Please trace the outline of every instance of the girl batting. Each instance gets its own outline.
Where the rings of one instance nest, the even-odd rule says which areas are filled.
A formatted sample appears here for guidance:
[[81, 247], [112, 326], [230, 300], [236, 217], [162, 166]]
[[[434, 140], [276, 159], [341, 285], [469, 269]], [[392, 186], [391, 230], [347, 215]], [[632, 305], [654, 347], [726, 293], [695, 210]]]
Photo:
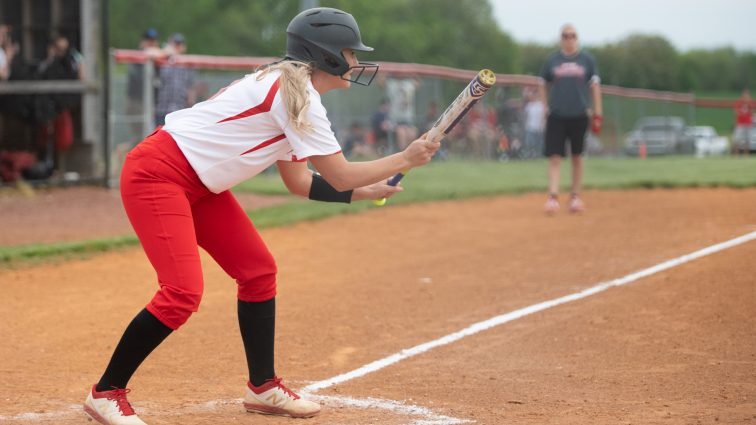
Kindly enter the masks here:
[[[228, 86], [209, 100], [167, 115], [165, 123], [128, 154], [121, 175], [121, 192], [126, 213], [158, 277], [159, 290], [145, 308], [136, 315], [123, 334], [104, 373], [87, 396], [83, 409], [94, 419], [106, 425], [143, 425], [126, 398], [128, 381], [151, 352], [198, 309], [204, 287], [198, 246], [206, 250], [238, 284], [238, 317], [249, 373], [243, 404], [247, 411], [296, 417], [310, 417], [320, 413], [320, 405], [300, 397], [285, 386], [274, 371], [276, 264], [263, 241], [229, 189], [275, 163], [289, 192], [318, 201], [345, 202], [386, 198], [401, 190], [384, 182], [397, 172], [428, 163], [440, 145], [421, 139], [413, 141], [404, 151], [374, 161], [351, 163], [344, 159], [319, 96], [331, 90], [349, 88], [351, 83], [370, 84], [378, 66], [358, 62], [355, 52], [374, 50], [362, 43], [358, 25], [351, 15], [332, 8], [316, 8], [299, 13], [287, 27], [287, 57]], [[318, 173], [310, 172], [305, 161], [311, 162]]]

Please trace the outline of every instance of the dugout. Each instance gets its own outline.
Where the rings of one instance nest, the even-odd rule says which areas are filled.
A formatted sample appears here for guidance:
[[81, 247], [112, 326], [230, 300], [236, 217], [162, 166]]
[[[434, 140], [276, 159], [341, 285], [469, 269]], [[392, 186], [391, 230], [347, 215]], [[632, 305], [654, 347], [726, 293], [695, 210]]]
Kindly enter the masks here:
[[[54, 183], [77, 181], [98, 181], [106, 175], [105, 146], [107, 128], [105, 121], [107, 61], [103, 60], [106, 50], [107, 0], [0, 0], [0, 25], [6, 26], [9, 39], [4, 40], [4, 56], [12, 56], [8, 78], [0, 81], [0, 155], [2, 180], [7, 185], [17, 167], [23, 166], [25, 179], [41, 183]], [[82, 73], [73, 75], [51, 71], [53, 60], [48, 60], [52, 48], [50, 41], [62, 36], [66, 38]], [[29, 154], [36, 156], [34, 168], [17, 162], [19, 157], [28, 158]], [[61, 145], [55, 133], [70, 134], [69, 142]], [[60, 120], [60, 113], [63, 108], [68, 110], [69, 119]], [[57, 124], [67, 121], [62, 127]], [[8, 54], [9, 49], [16, 53]]]

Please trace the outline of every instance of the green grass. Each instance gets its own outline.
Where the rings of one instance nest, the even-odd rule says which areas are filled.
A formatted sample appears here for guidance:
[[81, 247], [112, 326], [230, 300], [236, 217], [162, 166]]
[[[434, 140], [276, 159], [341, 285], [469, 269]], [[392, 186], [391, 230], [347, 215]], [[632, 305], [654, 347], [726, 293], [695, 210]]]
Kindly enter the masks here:
[[[696, 124], [713, 126], [717, 131], [719, 135], [731, 137], [734, 127], [735, 118], [733, 110], [728, 108], [696, 108]], [[701, 92], [695, 92], [695, 97], [700, 98], [731, 99], [736, 99], [741, 96], [741, 92], [723, 91], [703, 91]]]
[[135, 245], [139, 242], [134, 235], [101, 239], [47, 244], [36, 244], [8, 247], [0, 247], [0, 265], [4, 264], [6, 265], [22, 261], [34, 262], [51, 258], [68, 257], [78, 255], [86, 255], [113, 250], [122, 247]]
[[[680, 156], [664, 156], [640, 160], [632, 158], [587, 158], [584, 185], [587, 189], [612, 189], [670, 187], [709, 187], [713, 186], [744, 187], [756, 186], [756, 157], [739, 158], [727, 157], [712, 157], [700, 159]], [[513, 162], [472, 162], [460, 161], [438, 162], [412, 171], [402, 182], [405, 191], [391, 199], [390, 204], [396, 204], [447, 199], [457, 199], [498, 194], [512, 194], [546, 190], [546, 160]], [[263, 189], [268, 194], [285, 195], [287, 191], [276, 175], [267, 175], [254, 178], [237, 187], [238, 191], [258, 192]], [[566, 160], [562, 167], [563, 188], [568, 188], [570, 168]], [[308, 203], [301, 207], [307, 209], [322, 203]]]
[[[679, 188], [684, 187], [726, 187], [743, 188], [756, 186], [756, 156], [744, 158], [716, 157], [701, 159], [671, 156], [667, 157], [653, 157], [646, 160], [601, 158], [587, 158], [584, 185], [586, 189]], [[402, 183], [406, 191], [390, 199], [388, 207], [412, 203], [540, 191], [546, 191], [546, 160], [516, 162], [473, 162], [459, 161], [439, 162], [411, 171]], [[251, 211], [249, 215], [258, 228], [276, 227], [306, 220], [316, 220], [340, 214], [355, 213], [376, 207], [369, 202], [359, 202], [351, 205], [310, 202], [291, 197], [276, 173], [266, 173], [239, 185], [234, 191], [249, 192], [290, 197], [292, 202]], [[102, 252], [139, 243], [133, 236], [65, 243], [31, 245], [15, 247], [0, 247], [0, 264], [10, 265], [22, 261], [33, 261], [72, 255]], [[565, 162], [562, 167], [563, 189], [568, 190], [570, 167]]]

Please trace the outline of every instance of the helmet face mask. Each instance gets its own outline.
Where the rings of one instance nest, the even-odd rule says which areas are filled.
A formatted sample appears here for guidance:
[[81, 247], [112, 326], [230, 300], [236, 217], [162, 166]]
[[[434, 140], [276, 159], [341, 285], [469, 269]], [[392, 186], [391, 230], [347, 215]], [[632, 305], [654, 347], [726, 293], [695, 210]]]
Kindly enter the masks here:
[[[357, 51], [373, 51], [372, 47], [362, 44], [359, 28], [353, 16], [337, 9], [327, 8], [314, 8], [302, 12], [292, 19], [287, 29], [287, 46], [286, 57], [292, 59], [308, 63], [316, 68], [343, 79], [363, 85], [369, 85], [378, 69], [376, 64], [361, 63], [351, 67], [342, 54], [342, 49], [351, 49]], [[343, 78], [351, 69], [353, 74], [358, 71], [355, 78]]]
[[369, 86], [377, 74], [379, 68], [378, 64], [363, 62], [361, 62], [356, 65], [349, 68], [352, 73], [350, 78], [345, 78], [345, 74], [341, 75], [341, 79], [364, 86]]

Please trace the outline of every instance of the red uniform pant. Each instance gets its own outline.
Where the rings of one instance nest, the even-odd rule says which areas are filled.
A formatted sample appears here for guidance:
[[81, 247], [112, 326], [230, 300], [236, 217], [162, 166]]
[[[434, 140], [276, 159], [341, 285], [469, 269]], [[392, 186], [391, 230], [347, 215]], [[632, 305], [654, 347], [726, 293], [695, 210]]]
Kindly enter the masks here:
[[157, 275], [160, 288], [146, 308], [164, 324], [174, 330], [187, 321], [190, 315], [198, 310], [203, 290], [203, 280], [198, 246], [206, 250], [223, 269], [237, 282], [239, 299], [250, 303], [271, 300], [276, 294], [276, 263], [250, 220], [229, 190], [215, 195], [204, 186], [168, 132], [160, 130], [148, 137], [127, 155], [121, 177], [121, 195], [127, 215]]

